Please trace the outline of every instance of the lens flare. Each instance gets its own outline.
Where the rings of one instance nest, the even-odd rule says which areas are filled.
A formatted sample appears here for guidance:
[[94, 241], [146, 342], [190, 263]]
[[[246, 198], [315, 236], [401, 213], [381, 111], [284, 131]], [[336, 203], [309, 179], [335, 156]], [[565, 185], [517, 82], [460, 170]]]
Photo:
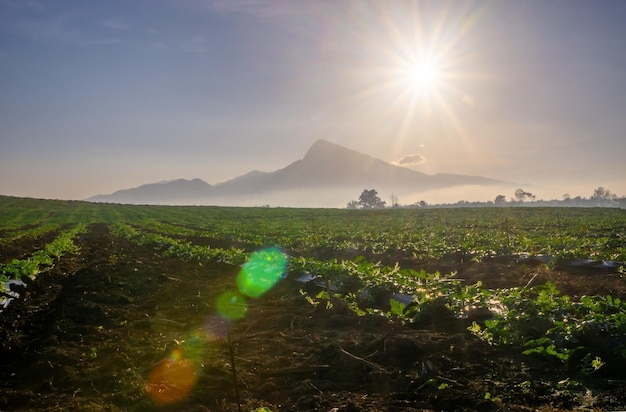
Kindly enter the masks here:
[[169, 353], [168, 357], [151, 370], [144, 390], [157, 405], [164, 406], [177, 402], [187, 397], [197, 383], [198, 377], [197, 367], [201, 362], [205, 348], [205, 341], [218, 338], [224, 335], [223, 322], [215, 322], [220, 319], [227, 321], [239, 320], [244, 317], [248, 308], [246, 297], [256, 298], [267, 292], [284, 276], [288, 257], [276, 247], [254, 252], [247, 263], [243, 265], [237, 279], [238, 290], [229, 290], [223, 293], [217, 298], [216, 307], [217, 316], [207, 319], [207, 324], [200, 330], [207, 336], [201, 336], [196, 333], [192, 334], [185, 340], [180, 342], [180, 346]]
[[256, 298], [265, 293], [275, 285], [284, 275], [287, 262], [287, 257], [279, 248], [274, 247], [256, 252], [252, 254], [248, 262], [244, 264], [237, 278], [237, 284], [240, 292], [244, 295], [249, 297]]
[[227, 291], [218, 297], [217, 302], [217, 311], [221, 317], [227, 320], [237, 320], [241, 319], [245, 316], [248, 307], [244, 297], [240, 294], [234, 291]]
[[183, 353], [181, 349], [174, 349], [170, 354], [168, 358], [169, 361], [175, 363], [179, 362], [183, 360]]
[[190, 360], [183, 357], [183, 352], [177, 349], [172, 352], [169, 357], [158, 364], [150, 373], [145, 389], [146, 392], [155, 403], [159, 405], [168, 405], [180, 401], [187, 397], [197, 382], [198, 376], [194, 363]]
[[167, 357], [153, 368], [148, 377], [147, 383], [144, 390], [157, 405], [168, 405], [182, 400], [187, 397], [197, 382], [198, 376], [198, 369], [201, 365], [207, 341], [204, 337], [197, 333], [192, 333], [186, 339], [179, 342], [179, 347], [171, 351]]
[[[202, 358], [205, 351], [207, 342], [207, 338], [203, 337], [196, 333], [192, 333], [185, 340], [180, 343], [180, 348], [173, 351], [172, 354], [180, 352], [179, 356], [181, 356], [176, 360], [181, 360], [183, 353], [185, 358], [192, 360], [195, 364], [199, 364], [202, 362]], [[169, 356], [172, 357], [173, 355]]]
[[224, 318], [218, 313], [211, 313], [205, 320], [201, 328], [204, 338], [207, 342], [211, 342], [222, 339], [226, 338], [228, 332], [227, 325]]

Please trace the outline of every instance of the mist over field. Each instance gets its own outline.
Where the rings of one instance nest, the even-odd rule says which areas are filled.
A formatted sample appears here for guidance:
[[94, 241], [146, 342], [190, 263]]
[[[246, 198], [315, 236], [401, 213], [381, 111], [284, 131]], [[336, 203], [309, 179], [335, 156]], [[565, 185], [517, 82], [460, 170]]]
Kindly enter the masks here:
[[[410, 204], [420, 200], [424, 200], [430, 204], [455, 203], [463, 200], [471, 202], [483, 202], [492, 201], [499, 195], [505, 195], [507, 202], [514, 198], [514, 192], [517, 188], [521, 188], [532, 193], [539, 200], [563, 200], [563, 196], [567, 194], [572, 198], [579, 196], [590, 199], [598, 185], [590, 184], [579, 184], [568, 182], [566, 183], [554, 183], [542, 184], [524, 183], [485, 187], [475, 186], [464, 186], [451, 189], [430, 190], [422, 193], [416, 193], [412, 196], [408, 197], [406, 203]], [[606, 187], [613, 191], [613, 187], [621, 187], [618, 182], [613, 182], [614, 185], [607, 184]], [[622, 197], [620, 192], [614, 192], [617, 196]], [[404, 203], [403, 199], [399, 199], [401, 203]]]

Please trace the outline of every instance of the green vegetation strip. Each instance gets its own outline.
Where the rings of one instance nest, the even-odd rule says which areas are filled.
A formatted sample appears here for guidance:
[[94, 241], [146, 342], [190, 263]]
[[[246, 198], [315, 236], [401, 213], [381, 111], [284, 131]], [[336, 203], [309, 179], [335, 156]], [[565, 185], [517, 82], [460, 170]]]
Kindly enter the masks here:
[[126, 238], [139, 246], [153, 245], [155, 249], [163, 252], [165, 256], [174, 256], [181, 259], [189, 261], [198, 261], [199, 263], [218, 262], [222, 262], [237, 265], [244, 264], [249, 256], [244, 250], [236, 248], [225, 249], [194, 245], [156, 233], [147, 233], [136, 229], [129, 225], [123, 224], [116, 224], [112, 226], [112, 231], [114, 235]]
[[8, 263], [0, 265], [0, 282], [4, 283], [12, 279], [20, 279], [24, 277], [31, 278], [35, 277], [40, 273], [49, 270], [54, 266], [54, 262], [67, 253], [78, 253], [78, 247], [74, 244], [73, 240], [75, 236], [86, 231], [86, 225], [82, 224], [78, 224], [73, 228], [62, 233], [53, 241], [47, 244], [41, 249], [34, 252], [28, 257], [24, 259], [15, 259]]
[[18, 229], [8, 230], [4, 232], [0, 238], [0, 247], [4, 245], [8, 245], [19, 240], [24, 239], [34, 239], [46, 234], [52, 232], [59, 230], [61, 225], [52, 223], [45, 224], [27, 229]]

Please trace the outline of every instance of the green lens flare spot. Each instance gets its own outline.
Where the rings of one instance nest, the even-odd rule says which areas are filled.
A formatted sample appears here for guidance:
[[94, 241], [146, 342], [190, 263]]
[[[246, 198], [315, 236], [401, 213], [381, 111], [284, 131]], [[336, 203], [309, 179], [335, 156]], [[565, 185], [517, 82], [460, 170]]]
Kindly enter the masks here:
[[251, 256], [248, 262], [244, 264], [237, 278], [237, 284], [240, 292], [246, 296], [254, 298], [259, 297], [273, 287], [284, 275], [287, 262], [287, 256], [277, 248], [275, 247], [255, 252]]
[[248, 307], [244, 297], [238, 293], [233, 291], [227, 291], [218, 297], [217, 302], [217, 311], [225, 320], [237, 320], [242, 319], [245, 315]]

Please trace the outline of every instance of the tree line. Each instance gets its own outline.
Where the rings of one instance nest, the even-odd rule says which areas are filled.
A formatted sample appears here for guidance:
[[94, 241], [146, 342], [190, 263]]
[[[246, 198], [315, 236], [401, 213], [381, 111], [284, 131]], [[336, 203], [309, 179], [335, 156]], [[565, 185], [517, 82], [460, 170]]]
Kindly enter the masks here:
[[[501, 194], [497, 195], [493, 201], [484, 201], [472, 202], [461, 200], [455, 203], [437, 204], [430, 205], [426, 201], [422, 200], [409, 205], [400, 205], [397, 196], [391, 194], [391, 208], [409, 208], [432, 207], [461, 206], [473, 206], [477, 207], [513, 205], [556, 206], [583, 207], [617, 207], [626, 208], [626, 197], [619, 197], [608, 189], [601, 186], [594, 190], [593, 194], [588, 198], [579, 196], [573, 197], [567, 193], [563, 195], [561, 200], [537, 200], [534, 194], [521, 188], [515, 190], [512, 196], [508, 201], [506, 195]], [[382, 200], [375, 189], [364, 189], [357, 200], [352, 200], [346, 204], [348, 209], [380, 209], [387, 208], [387, 202]]]

